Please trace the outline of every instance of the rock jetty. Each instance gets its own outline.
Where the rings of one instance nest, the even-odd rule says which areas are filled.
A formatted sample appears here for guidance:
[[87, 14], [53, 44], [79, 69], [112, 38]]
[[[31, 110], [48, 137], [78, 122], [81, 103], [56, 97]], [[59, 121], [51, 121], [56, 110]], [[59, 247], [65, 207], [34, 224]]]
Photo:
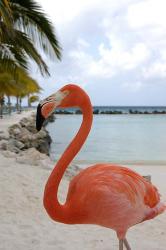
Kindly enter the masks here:
[[[18, 163], [27, 165], [39, 166], [47, 170], [51, 170], [54, 164], [51, 160], [49, 156], [49, 152], [51, 143], [51, 138], [47, 130], [46, 131], [46, 126], [48, 122], [52, 122], [56, 119], [54, 116], [50, 118], [42, 129], [38, 132], [35, 127], [35, 114], [30, 115], [32, 116], [22, 118], [19, 122], [12, 125], [8, 127], [8, 133], [3, 132], [5, 131], [0, 131], [0, 151], [5, 157], [10, 158], [14, 158]], [[66, 171], [65, 176], [68, 179], [70, 179], [81, 170], [78, 166], [72, 164]]]
[[35, 127], [35, 114], [33, 114], [29, 117], [26, 117], [22, 119], [18, 123], [14, 124], [8, 128], [8, 132], [7, 134], [2, 132], [0, 134], [0, 149], [6, 157], [14, 157], [16, 158], [18, 162], [23, 163], [28, 163], [27, 162], [31, 164], [36, 165], [40, 164], [40, 160], [49, 159], [49, 151], [51, 142], [51, 138], [48, 132], [45, 127], [46, 126], [42, 127], [41, 131], [37, 132], [36, 128]]

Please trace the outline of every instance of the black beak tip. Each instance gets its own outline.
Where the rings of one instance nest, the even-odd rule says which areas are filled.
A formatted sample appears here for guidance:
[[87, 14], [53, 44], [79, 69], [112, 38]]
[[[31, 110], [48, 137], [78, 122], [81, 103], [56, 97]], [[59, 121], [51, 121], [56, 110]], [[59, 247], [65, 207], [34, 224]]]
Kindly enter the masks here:
[[41, 105], [39, 104], [37, 108], [36, 119], [36, 128], [39, 132], [40, 131], [43, 123], [45, 119], [42, 115], [41, 112]]
[[37, 131], [40, 131], [42, 126], [39, 126], [37, 123], [36, 126]]

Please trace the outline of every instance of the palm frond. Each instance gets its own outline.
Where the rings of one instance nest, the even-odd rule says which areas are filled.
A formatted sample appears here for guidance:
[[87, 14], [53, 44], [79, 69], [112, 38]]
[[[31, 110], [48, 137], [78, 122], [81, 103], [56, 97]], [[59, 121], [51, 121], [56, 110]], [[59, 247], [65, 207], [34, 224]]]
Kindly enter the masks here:
[[9, 72], [14, 75], [15, 75], [18, 68], [19, 67], [21, 67], [24, 68], [27, 72], [28, 68], [28, 64], [27, 62], [25, 53], [23, 53], [19, 50], [16, 50], [13, 46], [3, 43], [1, 43], [0, 46], [0, 72], [8, 71]]
[[[18, 61], [18, 65], [22, 67], [27, 70], [28, 63], [28, 59], [27, 56], [33, 59], [36, 63], [40, 70], [43, 75], [45, 74], [49, 75], [48, 67], [34, 46], [32, 42], [25, 33], [15, 29], [12, 30], [14, 31], [12, 35], [11, 34], [5, 25], [2, 24], [2, 29], [5, 34], [5, 35], [3, 38], [3, 44], [7, 44], [6, 45], [10, 54], [13, 58], [13, 61], [15, 58], [16, 64]], [[3, 55], [4, 51], [3, 49], [0, 55], [1, 60], [2, 59], [4, 59]]]
[[3, 95], [12, 96], [19, 96], [23, 97], [29, 94], [35, 93], [39, 93], [41, 90], [41, 88], [37, 82], [32, 78], [29, 75], [26, 71], [21, 68], [18, 68], [17, 74], [17, 78], [16, 78], [11, 74], [8, 72], [0, 72], [0, 96], [5, 96]]
[[[27, 71], [29, 69], [28, 60], [30, 58], [35, 61], [41, 72], [43, 76], [44, 74], [49, 75], [49, 73], [47, 65], [38, 51], [39, 45], [45, 53], [49, 55], [53, 58], [57, 57], [59, 60], [61, 57], [61, 49], [58, 41], [55, 34], [52, 24], [42, 10], [39, 4], [32, 0], [0, 0], [0, 66], [2, 70], [9, 70], [10, 72], [17, 71], [18, 67], [21, 67]], [[10, 25], [7, 25], [5, 18], [9, 12], [10, 13], [11, 19]]]
[[9, 5], [9, 1], [5, 0], [0, 0], [0, 16], [3, 21], [8, 27], [11, 27], [13, 19], [12, 20], [11, 10]]
[[59, 60], [61, 57], [61, 48], [55, 34], [55, 31], [52, 24], [40, 7], [35, 1], [31, 0], [11, 0], [11, 8], [13, 12], [13, 15], [16, 26], [17, 27], [21, 30], [23, 29], [28, 36], [30, 36], [32, 40], [38, 43], [46, 54], [48, 54], [50, 57], [55, 58], [55, 55]]
[[15, 39], [15, 46], [11, 49], [14, 50], [18, 51], [19, 49], [28, 56], [35, 61], [40, 70], [43, 75], [46, 73], [48, 76], [49, 74], [48, 68], [46, 64], [39, 53], [37, 51], [34, 46], [32, 42], [25, 33], [21, 32], [22, 31], [15, 30], [15, 36], [16, 34], [14, 41]]

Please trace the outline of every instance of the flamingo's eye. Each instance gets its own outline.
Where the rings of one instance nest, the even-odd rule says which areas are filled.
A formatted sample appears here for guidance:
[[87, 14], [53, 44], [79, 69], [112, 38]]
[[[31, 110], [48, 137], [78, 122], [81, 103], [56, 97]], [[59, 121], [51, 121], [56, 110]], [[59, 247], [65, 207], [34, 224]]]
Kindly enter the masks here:
[[52, 97], [48, 97], [47, 99], [46, 97], [46, 101], [53, 101], [55, 99]]

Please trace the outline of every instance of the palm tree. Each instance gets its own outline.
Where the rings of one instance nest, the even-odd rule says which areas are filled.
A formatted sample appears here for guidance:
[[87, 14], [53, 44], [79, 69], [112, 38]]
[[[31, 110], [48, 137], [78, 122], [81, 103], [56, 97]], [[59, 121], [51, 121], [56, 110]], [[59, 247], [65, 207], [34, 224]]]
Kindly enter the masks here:
[[18, 83], [20, 87], [17, 93], [16, 97], [20, 104], [19, 103], [19, 108], [21, 111], [21, 104], [22, 98], [26, 97], [27, 95], [28, 101], [28, 107], [30, 107], [30, 96], [31, 94], [40, 93], [41, 89], [42, 90], [41, 88], [35, 80], [29, 76], [27, 77], [22, 78], [20, 77], [21, 78], [17, 81], [17, 85]]
[[22, 98], [26, 97], [27, 95], [28, 99], [28, 104], [29, 102], [30, 93], [31, 94], [38, 93], [42, 90], [38, 83], [24, 71], [21, 69], [19, 69], [19, 71], [17, 79], [15, 81], [17, 88], [17, 89], [14, 95], [16, 98], [16, 107], [18, 112], [21, 112], [22, 107], [21, 109]]
[[[27, 70], [29, 68], [28, 61], [29, 58], [33, 59], [39, 67], [41, 73], [49, 75], [48, 67], [37, 50], [39, 46], [46, 54], [50, 56], [54, 59], [56, 58], [61, 59], [61, 49], [55, 34], [52, 24], [46, 16], [39, 5], [33, 0], [10, 0], [9, 5], [12, 15], [11, 21], [12, 25], [12, 30], [9, 25], [7, 25], [3, 18], [4, 14], [0, 14], [0, 29], [1, 33], [0, 48], [0, 67], [4, 69], [8, 69], [7, 66], [15, 70], [20, 66]], [[1, 7], [5, 5], [0, 5], [0, 13], [4, 13], [4, 8]]]
[[33, 95], [29, 97], [28, 101], [30, 106], [31, 106], [31, 104], [35, 102], [39, 102], [39, 96], [37, 95]]
[[[9, 106], [10, 106], [10, 96], [15, 96], [17, 101], [16, 107], [18, 112], [19, 110], [20, 112], [21, 108], [20, 105], [23, 97], [28, 96], [31, 94], [35, 93], [39, 93], [41, 90], [41, 88], [35, 80], [28, 75], [25, 71], [20, 68], [19, 67], [17, 74], [17, 78], [14, 78], [12, 74], [8, 72], [0, 73], [0, 99], [4, 100], [4, 96], [7, 96]], [[10, 111], [10, 107], [9, 107], [9, 111]]]
[[27, 74], [24, 71], [20, 70], [17, 81], [16, 81], [18, 88], [17, 92], [15, 96], [17, 101], [16, 105], [17, 109], [17, 110], [20, 114], [22, 107], [21, 109], [22, 98], [26, 97], [27, 95], [28, 101], [28, 105], [30, 108], [29, 99], [31, 94], [38, 93], [42, 90], [41, 88], [35, 80]]
[[3, 117], [3, 113], [4, 99], [5, 101], [4, 97], [7, 96], [8, 100], [8, 105], [9, 113], [10, 115], [11, 109], [10, 104], [11, 106], [10, 97], [10, 96], [14, 96], [15, 95], [17, 91], [17, 87], [14, 80], [13, 79], [12, 75], [10, 75], [10, 74], [6, 72], [7, 73], [1, 73], [0, 76], [0, 94], [1, 106], [0, 104], [1, 108], [0, 111], [1, 115], [1, 119]]

